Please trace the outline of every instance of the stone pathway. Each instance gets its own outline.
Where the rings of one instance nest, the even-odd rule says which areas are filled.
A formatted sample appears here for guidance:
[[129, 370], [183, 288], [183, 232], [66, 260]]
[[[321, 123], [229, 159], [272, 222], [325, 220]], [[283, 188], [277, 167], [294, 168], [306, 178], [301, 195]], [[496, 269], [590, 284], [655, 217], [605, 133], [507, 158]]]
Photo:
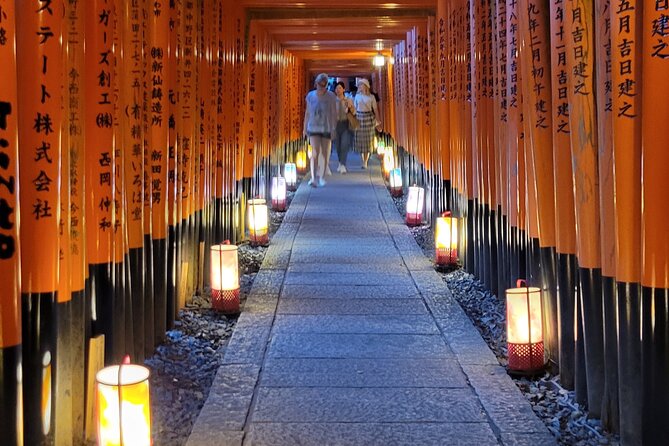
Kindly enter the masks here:
[[269, 445], [274, 446], [319, 445], [555, 445], [555, 441], [505, 372], [414, 241], [383, 184], [376, 160], [370, 170], [360, 170], [359, 157], [352, 155], [351, 172], [345, 175], [332, 174], [325, 188], [312, 189], [302, 182], [279, 231], [275, 234], [214, 381], [208, 399], [192, 431], [188, 445]]

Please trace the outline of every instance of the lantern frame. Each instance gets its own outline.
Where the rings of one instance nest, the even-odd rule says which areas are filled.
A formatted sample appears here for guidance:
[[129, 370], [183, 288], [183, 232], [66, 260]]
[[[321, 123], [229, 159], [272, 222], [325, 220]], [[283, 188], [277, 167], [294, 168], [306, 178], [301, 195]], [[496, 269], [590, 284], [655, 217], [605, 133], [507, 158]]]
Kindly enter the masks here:
[[[422, 224], [422, 216], [424, 205], [424, 194], [425, 192], [423, 188], [415, 185], [409, 188], [406, 207], [406, 217], [405, 221], [408, 226], [418, 226]], [[412, 212], [409, 207], [412, 203], [412, 199], [417, 201], [415, 208]]]
[[389, 175], [389, 187], [391, 196], [396, 197], [401, 197], [403, 194], [403, 181], [400, 167], [395, 167], [397, 168], [392, 169]]
[[272, 177], [271, 198], [272, 208], [276, 211], [282, 212], [286, 210], [287, 200], [287, 183], [285, 178], [280, 176]]
[[392, 150], [386, 150], [383, 156], [382, 170], [383, 170], [384, 179], [387, 180], [389, 179], [390, 171], [395, 168], [394, 154]]
[[[211, 246], [210, 253], [210, 273], [212, 308], [225, 314], [235, 314], [240, 312], [240, 292], [239, 277], [238, 246], [230, 244], [227, 239], [223, 244], [215, 245]], [[223, 258], [226, 253], [234, 253], [234, 277], [237, 281], [231, 286], [224, 285], [223, 280], [224, 275], [223, 272], [224, 266]], [[218, 264], [218, 280], [215, 280], [216, 266]], [[214, 288], [217, 281], [220, 288]]]
[[303, 175], [306, 173], [307, 169], [307, 155], [306, 151], [302, 150], [299, 150], [296, 154], [295, 159], [295, 163], [297, 171], [298, 174]]
[[[95, 382], [98, 445], [103, 446], [109, 445], [132, 446], [148, 446], [152, 445], [151, 429], [150, 391], [149, 386], [150, 371], [146, 367], [136, 364], [131, 364], [127, 355], [120, 365], [115, 365], [103, 368], [96, 373]], [[132, 410], [129, 414], [123, 412]]]
[[[435, 263], [440, 266], [456, 265], [458, 261], [458, 251], [457, 247], [458, 239], [458, 219], [452, 216], [451, 211], [446, 211], [436, 220], [435, 233]], [[447, 240], [441, 243], [442, 229], [448, 233]]]
[[[518, 374], [533, 375], [542, 371], [545, 367], [543, 328], [543, 302], [541, 289], [537, 287], [529, 287], [525, 280], [519, 279], [515, 288], [506, 289], [506, 321], [508, 356], [508, 368], [510, 372]], [[533, 325], [538, 323], [539, 327]], [[519, 339], [521, 337], [528, 340]], [[520, 316], [521, 320], [517, 321]]]
[[288, 191], [295, 191], [297, 187], [297, 169], [295, 163], [286, 163], [284, 167], [284, 175], [286, 183], [286, 187]]
[[[259, 198], [254, 199], [249, 199], [247, 203], [247, 215], [249, 234], [249, 238], [251, 245], [258, 246], [265, 246], [269, 244], [269, 213], [265, 199]], [[261, 219], [264, 214], [265, 227], [258, 227], [256, 223], [263, 220]], [[260, 216], [260, 220], [256, 219]]]

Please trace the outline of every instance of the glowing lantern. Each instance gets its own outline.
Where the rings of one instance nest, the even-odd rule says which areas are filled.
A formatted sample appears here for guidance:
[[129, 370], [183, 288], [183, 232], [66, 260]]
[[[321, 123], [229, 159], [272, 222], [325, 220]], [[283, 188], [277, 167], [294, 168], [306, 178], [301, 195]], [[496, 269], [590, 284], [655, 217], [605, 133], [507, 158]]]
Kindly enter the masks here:
[[129, 363], [129, 357], [125, 357], [122, 365], [110, 366], [99, 371], [96, 375], [96, 393], [98, 424], [98, 445], [103, 446], [136, 446], [151, 446], [151, 435], [149, 393], [149, 370], [142, 366]]
[[293, 191], [296, 189], [297, 181], [297, 172], [295, 163], [286, 163], [284, 170], [284, 175], [286, 183], [287, 190]]
[[307, 162], [307, 154], [303, 151], [301, 150], [296, 153], [296, 163], [295, 161], [297, 172], [302, 176], [305, 172], [306, 174]]
[[269, 221], [267, 205], [265, 199], [250, 199], [248, 202], [248, 214], [249, 236], [251, 243], [257, 245], [265, 245], [269, 243], [268, 222]]
[[377, 156], [380, 158], [382, 158], [385, 152], [385, 142], [382, 140], [377, 141], [376, 137], [374, 137], [375, 139], [375, 144], [377, 151]]
[[452, 217], [450, 212], [445, 212], [436, 220], [435, 237], [436, 263], [439, 265], [451, 265], [457, 263], [457, 218]]
[[271, 196], [272, 208], [277, 211], [286, 211], [286, 179], [282, 177], [273, 177], [272, 181]]
[[422, 213], [424, 205], [424, 189], [415, 185], [410, 187], [409, 186], [406, 209], [406, 224], [410, 226], [416, 226], [422, 224]]
[[390, 192], [393, 197], [399, 197], [403, 195], [403, 184], [401, 170], [398, 166], [390, 171], [389, 178]]
[[511, 371], [532, 372], [542, 369], [545, 363], [544, 356], [542, 313], [542, 301], [541, 290], [536, 287], [527, 287], [524, 280], [518, 280], [516, 288], [506, 289], [507, 318], [508, 366]]
[[395, 166], [394, 165], [394, 155], [392, 151], [393, 150], [386, 150], [386, 151], [383, 158], [383, 168], [384, 178], [388, 179], [391, 170], [393, 170]]
[[308, 146], [307, 154], [307, 158], [310, 159], [312, 158], [313, 153], [313, 149], [311, 145]]
[[239, 295], [240, 289], [238, 267], [238, 247], [234, 245], [230, 245], [227, 239], [224, 244], [211, 246], [211, 279], [212, 301], [212, 308], [225, 313], [238, 313], [240, 304]]

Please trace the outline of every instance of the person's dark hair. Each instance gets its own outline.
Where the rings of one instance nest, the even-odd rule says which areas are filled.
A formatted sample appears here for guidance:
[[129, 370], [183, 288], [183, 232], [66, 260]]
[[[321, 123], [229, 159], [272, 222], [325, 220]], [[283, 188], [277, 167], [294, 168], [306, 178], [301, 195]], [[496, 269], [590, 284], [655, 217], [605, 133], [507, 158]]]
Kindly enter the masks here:
[[344, 91], [346, 91], [346, 87], [344, 83], [341, 81], [337, 81], [335, 85], [335, 90], [337, 86], [342, 86], [342, 89], [343, 87]]

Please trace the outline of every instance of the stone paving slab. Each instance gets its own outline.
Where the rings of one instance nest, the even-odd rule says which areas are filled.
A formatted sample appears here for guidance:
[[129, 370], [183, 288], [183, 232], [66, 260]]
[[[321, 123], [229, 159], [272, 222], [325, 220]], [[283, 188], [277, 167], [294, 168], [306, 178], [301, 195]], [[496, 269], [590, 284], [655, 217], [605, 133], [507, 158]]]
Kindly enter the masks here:
[[[405, 446], [409, 445], [424, 446], [486, 446], [499, 445], [488, 423], [358, 423], [251, 423], [246, 444], [256, 446], [363, 446]], [[447, 438], [448, 442], [443, 441]]]
[[412, 286], [414, 283], [410, 275], [405, 273], [401, 274], [383, 274], [349, 273], [306, 272], [298, 272], [290, 271], [286, 276], [284, 283], [286, 285], [317, 285], [321, 286], [334, 285], [362, 285], [371, 286], [375, 285], [382, 286]]
[[252, 417], [252, 422], [387, 422], [481, 422], [486, 420], [484, 412], [476, 396], [470, 389], [449, 388], [277, 388], [260, 387], [257, 392], [258, 398]]
[[406, 286], [373, 286], [341, 285], [320, 286], [318, 285], [284, 285], [281, 294], [282, 299], [286, 298], [291, 299], [388, 299], [419, 299], [420, 295], [414, 285]]
[[367, 298], [355, 299], [325, 299], [321, 298], [309, 299], [294, 299], [282, 297], [279, 302], [277, 310], [277, 314], [318, 314], [363, 315], [370, 314], [385, 315], [420, 314], [428, 314], [427, 309], [421, 300], [417, 299], [392, 299], [388, 298], [378, 299]]
[[511, 381], [503, 368], [498, 365], [483, 366], [473, 365], [463, 365], [463, 370], [472, 384], [482, 404], [491, 420], [500, 432], [516, 434], [522, 433], [541, 434], [548, 433], [545, 426], [534, 413], [529, 403], [515, 384]]
[[306, 358], [446, 358], [453, 357], [453, 353], [439, 335], [378, 334], [331, 334], [309, 333], [286, 333], [272, 339], [268, 353], [269, 357]]
[[454, 359], [432, 358], [417, 360], [405, 358], [370, 359], [366, 358], [344, 358], [332, 359], [320, 358], [300, 359], [270, 357], [265, 364], [260, 385], [268, 387], [387, 387], [450, 388], [459, 387], [464, 388], [468, 386], [465, 376], [458, 362]]
[[399, 316], [387, 315], [287, 315], [281, 314], [276, 317], [274, 325], [274, 334], [289, 333], [354, 333], [418, 334], [440, 334], [431, 316], [427, 315], [403, 315]]
[[372, 263], [366, 264], [292, 264], [288, 266], [287, 271], [288, 274], [299, 272], [337, 273], [353, 273], [376, 274], [400, 274], [405, 275], [407, 272], [405, 265], [400, 261], [394, 264], [385, 263], [381, 264]]
[[341, 250], [338, 252], [325, 252], [316, 250], [295, 252], [295, 246], [291, 258], [291, 263], [311, 263], [315, 264], [326, 263], [351, 264], [384, 263], [395, 263], [402, 261], [402, 257], [396, 252], [388, 251], [382, 254], [372, 254], [369, 250], [365, 251], [360, 250], [354, 251], [349, 250], [348, 252]]

